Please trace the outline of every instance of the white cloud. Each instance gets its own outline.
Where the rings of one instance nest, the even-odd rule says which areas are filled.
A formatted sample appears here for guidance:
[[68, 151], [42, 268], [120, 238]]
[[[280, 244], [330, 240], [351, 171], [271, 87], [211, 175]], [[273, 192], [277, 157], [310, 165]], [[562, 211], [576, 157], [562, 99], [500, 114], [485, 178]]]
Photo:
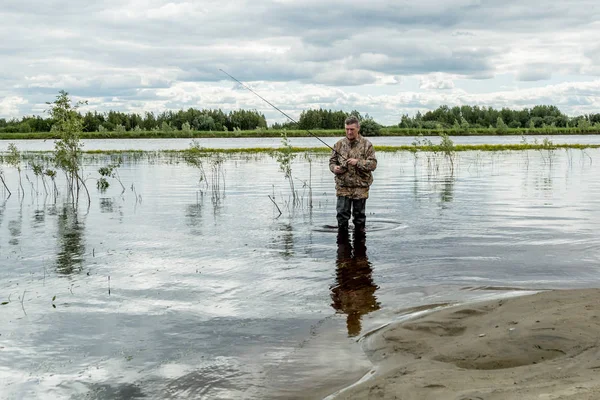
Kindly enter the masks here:
[[20, 106], [27, 104], [27, 100], [23, 98], [17, 96], [5, 97], [7, 98], [0, 99], [0, 115], [3, 117], [10, 117], [14, 118], [22, 116], [20, 113]]
[[7, 0], [0, 11], [2, 40], [0, 50], [3, 62], [0, 68], [0, 117], [37, 113], [63, 88], [78, 98], [90, 100], [89, 108], [149, 111], [162, 111], [163, 107], [236, 108], [261, 108], [272, 121], [281, 118], [247, 91], [233, 90], [231, 81], [218, 70], [222, 68], [237, 78], [265, 90], [267, 95], [297, 116], [304, 108], [315, 107], [365, 111], [384, 123], [396, 123], [401, 113], [434, 108], [442, 104], [475, 104], [512, 107], [540, 104], [555, 104], [568, 113], [597, 112], [597, 77], [600, 73], [600, 49], [593, 40], [600, 35], [600, 11], [592, 0], [546, 1], [542, 7], [530, 0], [424, 0], [420, 2], [376, 0], [367, 3], [356, 0], [279, 0], [207, 0], [200, 2], [169, 0], [108, 0], [103, 2], [58, 0], [50, 2]]
[[422, 77], [420, 80], [420, 88], [428, 90], [434, 89], [435, 90], [441, 90], [452, 89], [454, 88], [454, 84], [453, 80], [440, 74], [433, 74], [428, 76]]

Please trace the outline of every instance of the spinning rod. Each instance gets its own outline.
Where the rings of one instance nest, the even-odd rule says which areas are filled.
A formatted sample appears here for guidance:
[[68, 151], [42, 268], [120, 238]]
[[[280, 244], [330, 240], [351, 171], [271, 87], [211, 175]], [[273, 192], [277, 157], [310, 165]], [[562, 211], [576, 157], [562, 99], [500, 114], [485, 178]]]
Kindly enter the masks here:
[[[296, 124], [298, 124], [298, 122], [263, 97], [261, 96], [249, 87], [231, 75], [222, 69], [218, 69], [222, 72], [238, 83], [243, 87], [251, 92], [265, 102], [278, 111], [286, 117], [291, 121]], [[340, 156], [344, 159], [348, 159], [345, 157], [317, 136], [307, 129], [303, 129], [308, 133]]]

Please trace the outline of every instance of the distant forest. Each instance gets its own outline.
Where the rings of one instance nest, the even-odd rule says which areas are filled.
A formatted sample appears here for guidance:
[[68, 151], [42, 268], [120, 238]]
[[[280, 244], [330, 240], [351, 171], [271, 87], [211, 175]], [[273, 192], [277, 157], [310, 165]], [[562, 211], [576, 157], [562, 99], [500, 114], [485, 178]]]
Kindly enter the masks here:
[[[363, 116], [357, 111], [336, 111], [321, 109], [303, 110], [297, 122], [275, 123], [268, 127], [267, 121], [264, 115], [255, 110], [238, 110], [227, 113], [220, 110], [188, 108], [188, 110], [166, 111], [156, 114], [149, 112], [142, 114], [111, 111], [105, 113], [89, 112], [80, 115], [83, 120], [83, 132], [170, 131], [217, 131], [303, 129], [343, 129], [344, 119], [353, 113], [366, 125], [383, 127], [367, 115]], [[434, 110], [423, 113], [419, 112], [413, 117], [404, 114], [398, 124], [390, 127], [412, 129], [450, 129], [463, 131], [491, 128], [501, 132], [510, 128], [577, 128], [581, 129], [600, 128], [600, 113], [570, 117], [562, 113], [555, 105], [541, 105], [520, 110], [503, 109], [497, 110], [490, 107], [468, 106], [449, 107], [444, 105]], [[17, 133], [50, 132], [53, 124], [52, 117], [26, 116], [19, 119], [0, 119], [0, 133]]]

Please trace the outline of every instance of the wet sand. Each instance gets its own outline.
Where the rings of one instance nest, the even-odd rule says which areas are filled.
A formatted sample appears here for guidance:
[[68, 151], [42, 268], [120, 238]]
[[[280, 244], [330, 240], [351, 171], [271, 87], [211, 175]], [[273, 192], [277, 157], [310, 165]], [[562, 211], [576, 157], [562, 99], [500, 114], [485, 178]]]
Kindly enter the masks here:
[[328, 397], [332, 399], [474, 400], [521, 399], [600, 399], [600, 289], [546, 291], [530, 295], [448, 307], [391, 325], [367, 335], [363, 340], [363, 347], [374, 367], [361, 381]]

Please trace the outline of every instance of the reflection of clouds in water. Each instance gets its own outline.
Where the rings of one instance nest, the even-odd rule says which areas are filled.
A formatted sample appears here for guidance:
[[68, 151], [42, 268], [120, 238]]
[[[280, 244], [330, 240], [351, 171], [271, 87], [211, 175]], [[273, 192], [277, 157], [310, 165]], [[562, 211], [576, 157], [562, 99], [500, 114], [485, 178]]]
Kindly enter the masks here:
[[245, 387], [242, 383], [245, 374], [232, 365], [218, 363], [192, 371], [169, 382], [164, 389], [164, 398], [170, 398], [174, 399], [181, 398], [212, 398], [216, 399], [221, 398], [244, 398]]
[[377, 288], [372, 278], [372, 268], [366, 253], [366, 235], [357, 231], [354, 233], [353, 248], [348, 232], [340, 231], [337, 239], [338, 248], [336, 264], [336, 284], [331, 287], [332, 306], [339, 312], [347, 314], [347, 328], [349, 336], [357, 336], [361, 330], [361, 316], [381, 308], [375, 295]]
[[[447, 182], [445, 171], [429, 180], [421, 168], [414, 175], [411, 155], [384, 155], [371, 196], [367, 230], [372, 260], [377, 246], [376, 282], [387, 290], [376, 289], [367, 259], [351, 260], [360, 252], [351, 241], [332, 280], [334, 228], [323, 227], [332, 217], [331, 175], [325, 163], [313, 174], [316, 204], [330, 202], [313, 210], [314, 222], [302, 212], [288, 221], [274, 220], [266, 193], [271, 193], [271, 182], [282, 178], [273, 160], [261, 156], [230, 168], [227, 200], [220, 218], [213, 218], [211, 203], [205, 202], [205, 216], [197, 203], [194, 184], [179, 185], [175, 177], [194, 183], [182, 166], [143, 163], [126, 171], [142, 193], [157, 193], [145, 197], [142, 209], [133, 197], [114, 197], [104, 210], [122, 205], [126, 217], [122, 226], [109, 213], [101, 213], [98, 194], [93, 194], [90, 214], [71, 215], [54, 225], [64, 211], [62, 204], [45, 206], [45, 225], [32, 230], [35, 206], [26, 198], [19, 246], [9, 246], [9, 220], [19, 221], [19, 198], [12, 196], [0, 212], [4, 261], [2, 283], [15, 288], [10, 304], [2, 307], [2, 332], [4, 365], [0, 365], [0, 397], [14, 395], [16, 386], [36, 389], [33, 398], [68, 397], [97, 384], [98, 392], [127, 393], [121, 382], [138, 386], [150, 398], [186, 398], [200, 392], [202, 379], [212, 379], [209, 394], [195, 398], [265, 398], [275, 391], [315, 387], [314, 376], [331, 378], [334, 368], [346, 375], [352, 358], [340, 358], [339, 347], [356, 341], [339, 339], [347, 333], [340, 320], [347, 318], [350, 335], [360, 331], [374, 315], [362, 316], [384, 303], [412, 305], [416, 302], [411, 286], [422, 287], [423, 302], [440, 297], [437, 286], [493, 285], [582, 285], [597, 278], [598, 232], [594, 225], [598, 218], [600, 187], [593, 174], [600, 151], [593, 150], [594, 164], [574, 150], [572, 164], [564, 165], [564, 153], [558, 152], [552, 169], [532, 150], [527, 170], [521, 153], [494, 154], [463, 153], [453, 182]], [[56, 263], [57, 253], [69, 247], [61, 242], [80, 224], [79, 237], [67, 238], [90, 250], [80, 265], [93, 274], [72, 274], [68, 277], [81, 288], [70, 294], [61, 274], [42, 272], [45, 260]], [[463, 295], [444, 287], [442, 297], [461, 300]], [[27, 289], [25, 305], [29, 317], [25, 318], [17, 298]], [[253, 397], [238, 389], [254, 387], [266, 394]], [[62, 306], [54, 311], [49, 300], [56, 294]], [[112, 296], [106, 295], [107, 275], [111, 276]], [[182, 369], [163, 372], [164, 362]], [[209, 376], [213, 365], [224, 381]], [[256, 171], [261, 180], [249, 180], [249, 171]], [[298, 166], [299, 176], [308, 176], [307, 167]], [[552, 178], [552, 186], [542, 186], [544, 177]], [[262, 365], [272, 365], [270, 374], [262, 373]], [[565, 275], [565, 253], [569, 260], [569, 276]], [[402, 248], [402, 266], [398, 267], [398, 248]], [[324, 315], [333, 316], [322, 325], [318, 322]], [[323, 290], [330, 293], [330, 301], [323, 301]], [[135, 358], [124, 359], [123, 348]], [[107, 368], [96, 357], [111, 361]], [[202, 231], [201, 241], [191, 230]], [[91, 257], [91, 247], [96, 247], [96, 258]], [[77, 268], [75, 251], [70, 261]], [[31, 353], [14, 352], [12, 346]], [[227, 362], [217, 359], [222, 355], [228, 356]], [[31, 334], [19, 335], [26, 328]]]

